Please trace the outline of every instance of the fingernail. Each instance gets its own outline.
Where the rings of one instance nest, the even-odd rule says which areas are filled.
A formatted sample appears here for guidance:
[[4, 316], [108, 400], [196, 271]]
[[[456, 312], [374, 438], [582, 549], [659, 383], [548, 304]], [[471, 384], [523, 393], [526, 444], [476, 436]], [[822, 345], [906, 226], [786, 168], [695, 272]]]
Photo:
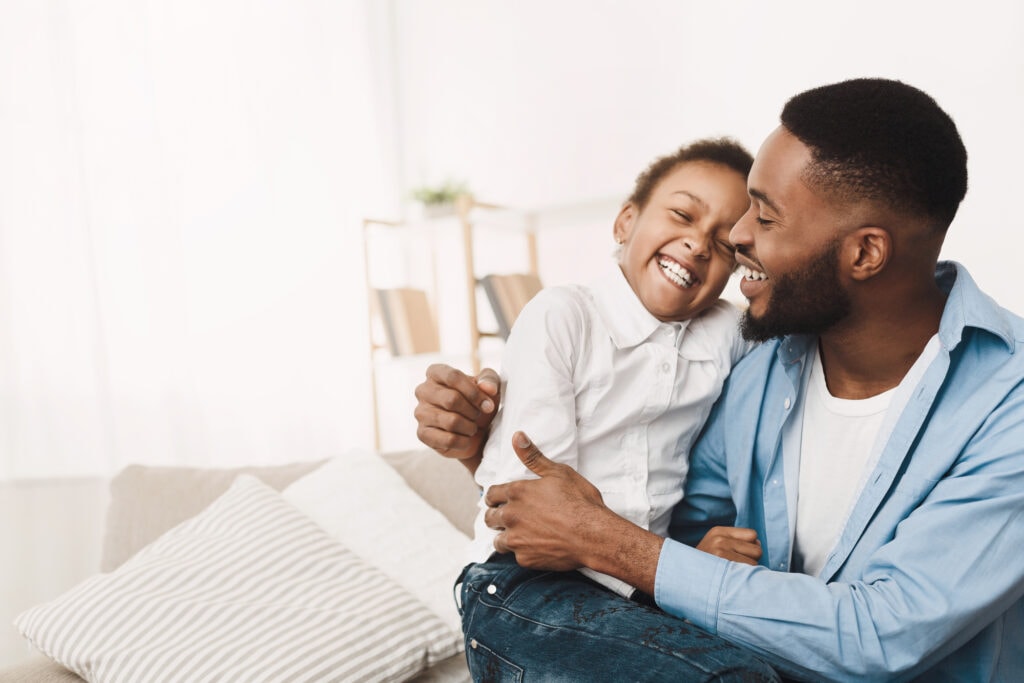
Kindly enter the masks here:
[[488, 399], [489, 400], [484, 400], [481, 404], [481, 409], [486, 413], [491, 413], [494, 409], [494, 405], [492, 401]]
[[527, 438], [525, 434], [520, 432], [516, 435], [515, 440], [515, 445], [521, 448], [528, 448], [531, 444], [530, 440]]

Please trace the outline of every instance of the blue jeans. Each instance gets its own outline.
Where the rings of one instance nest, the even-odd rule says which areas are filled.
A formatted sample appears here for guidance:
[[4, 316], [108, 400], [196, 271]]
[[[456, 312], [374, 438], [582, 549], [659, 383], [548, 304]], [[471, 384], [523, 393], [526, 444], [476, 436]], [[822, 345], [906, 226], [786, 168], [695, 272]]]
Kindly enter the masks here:
[[742, 681], [747, 682], [780, 681], [776, 673], [754, 655], [661, 610], [615, 594], [577, 572], [551, 572], [519, 568], [512, 555], [495, 555], [484, 563], [468, 565], [456, 583], [469, 667], [474, 681]]

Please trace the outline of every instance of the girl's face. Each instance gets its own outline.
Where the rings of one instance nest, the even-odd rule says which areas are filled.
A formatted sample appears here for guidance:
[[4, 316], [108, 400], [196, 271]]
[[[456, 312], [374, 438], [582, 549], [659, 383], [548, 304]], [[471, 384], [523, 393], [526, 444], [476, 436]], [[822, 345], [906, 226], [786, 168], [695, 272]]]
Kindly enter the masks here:
[[642, 211], [633, 204], [626, 204], [615, 221], [614, 236], [623, 246], [620, 258], [620, 266], [629, 284], [648, 311], [661, 321], [680, 321], [695, 317], [712, 306], [719, 298], [735, 266], [733, 247], [729, 240], [729, 232], [749, 206], [745, 178], [735, 170], [714, 162], [694, 161], [680, 164], [659, 181]]

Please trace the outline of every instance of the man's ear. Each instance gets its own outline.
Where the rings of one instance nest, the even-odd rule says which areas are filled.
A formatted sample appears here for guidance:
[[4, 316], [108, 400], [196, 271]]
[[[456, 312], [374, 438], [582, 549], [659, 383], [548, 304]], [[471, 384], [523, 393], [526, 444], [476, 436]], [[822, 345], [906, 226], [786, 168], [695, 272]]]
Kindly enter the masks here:
[[625, 202], [621, 208], [615, 220], [613, 230], [613, 235], [617, 244], [623, 244], [629, 239], [638, 213], [636, 205], [631, 202]]
[[844, 239], [844, 251], [847, 257], [846, 261], [850, 269], [850, 278], [859, 281], [865, 281], [876, 276], [883, 271], [892, 256], [893, 248], [893, 241], [889, 231], [883, 228], [874, 226], [866, 226], [853, 231]]

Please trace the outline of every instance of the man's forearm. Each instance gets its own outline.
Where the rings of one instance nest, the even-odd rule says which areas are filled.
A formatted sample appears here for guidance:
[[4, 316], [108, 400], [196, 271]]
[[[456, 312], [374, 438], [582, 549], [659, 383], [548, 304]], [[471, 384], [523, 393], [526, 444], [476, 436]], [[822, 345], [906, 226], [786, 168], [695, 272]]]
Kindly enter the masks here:
[[581, 531], [580, 546], [580, 558], [583, 564], [592, 569], [615, 577], [650, 595], [654, 594], [658, 563], [664, 538], [641, 528], [610, 511], [605, 512], [588, 521]]

